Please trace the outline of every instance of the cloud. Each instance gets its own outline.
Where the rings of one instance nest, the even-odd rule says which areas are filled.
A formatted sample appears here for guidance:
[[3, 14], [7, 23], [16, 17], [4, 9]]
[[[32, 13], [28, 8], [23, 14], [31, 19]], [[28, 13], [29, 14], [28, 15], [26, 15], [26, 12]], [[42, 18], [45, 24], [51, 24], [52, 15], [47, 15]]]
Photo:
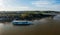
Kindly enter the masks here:
[[[54, 10], [54, 11], [60, 11], [60, 4], [56, 4], [56, 1], [55, 0], [36, 0], [36, 1], [28, 1], [26, 4], [24, 4], [25, 2], [24, 3], [21, 3], [21, 1], [20, 0], [0, 0], [0, 11], [24, 11], [27, 10], [30, 11], [30, 10], [38, 10], [41, 11], [41, 10]], [[31, 2], [31, 4], [28, 3], [28, 2]], [[19, 4], [18, 1], [19, 1]], [[28, 4], [27, 3], [28, 3]]]
[[18, 6], [20, 7], [16, 6], [18, 7], [12, 6], [8, 7], [5, 7], [1, 8], [0, 12], [1, 11], [20, 11], [25, 10], [29, 10], [29, 7], [25, 6]]
[[[16, 1], [16, 0], [0, 0], [0, 11], [23, 11], [23, 10], [30, 10], [30, 7], [29, 6], [22, 6], [21, 4], [19, 6], [16, 4], [16, 6], [12, 5], [12, 4], [15, 4], [15, 3], [12, 2]], [[12, 4], [11, 3], [12, 3]]]
[[35, 5], [38, 7], [49, 5], [52, 4], [50, 2], [46, 1], [35, 1], [31, 3]]
[[60, 5], [54, 3], [56, 2], [54, 1], [50, 0], [52, 1], [47, 0], [43, 1], [45, 0], [40, 0], [38, 1], [33, 1], [32, 4], [33, 5], [39, 9], [42, 10], [49, 10], [60, 11], [59, 9], [60, 9], [59, 5], [60, 7]]

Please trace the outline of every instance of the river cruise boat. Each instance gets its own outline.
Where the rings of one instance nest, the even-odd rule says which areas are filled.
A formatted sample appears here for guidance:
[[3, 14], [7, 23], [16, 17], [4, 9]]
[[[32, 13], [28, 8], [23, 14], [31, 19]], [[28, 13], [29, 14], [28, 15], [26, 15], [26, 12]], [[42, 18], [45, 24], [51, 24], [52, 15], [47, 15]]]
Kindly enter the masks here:
[[20, 20], [14, 20], [11, 22], [15, 25], [27, 25], [32, 24], [32, 21]]

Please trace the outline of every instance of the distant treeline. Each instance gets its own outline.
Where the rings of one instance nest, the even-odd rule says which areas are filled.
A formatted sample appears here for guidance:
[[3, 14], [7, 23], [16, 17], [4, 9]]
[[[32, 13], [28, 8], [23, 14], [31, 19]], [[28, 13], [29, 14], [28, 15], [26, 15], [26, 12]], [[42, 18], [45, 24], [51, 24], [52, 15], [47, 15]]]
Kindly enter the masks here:
[[[28, 12], [10, 12], [0, 13], [0, 21], [7, 21], [20, 20], [32, 20], [39, 19], [47, 17], [51, 17], [52, 15], [46, 15], [42, 13], [52, 13], [54, 11], [50, 12], [49, 11], [47, 12], [34, 11], [28, 11], [30, 12], [26, 11]], [[53, 16], [54, 16], [55, 15], [53, 15]]]

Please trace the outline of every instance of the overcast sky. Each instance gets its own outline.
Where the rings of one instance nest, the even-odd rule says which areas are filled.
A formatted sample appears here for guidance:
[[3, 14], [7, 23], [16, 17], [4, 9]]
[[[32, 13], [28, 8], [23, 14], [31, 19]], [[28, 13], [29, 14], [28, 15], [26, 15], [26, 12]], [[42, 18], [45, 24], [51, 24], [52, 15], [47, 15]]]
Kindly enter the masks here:
[[45, 10], [49, 10], [53, 11], [51, 10], [56, 11], [60, 11], [60, 0], [0, 0], [0, 11], [22, 11], [29, 10], [27, 11], [32, 10], [37, 10], [41, 11]]

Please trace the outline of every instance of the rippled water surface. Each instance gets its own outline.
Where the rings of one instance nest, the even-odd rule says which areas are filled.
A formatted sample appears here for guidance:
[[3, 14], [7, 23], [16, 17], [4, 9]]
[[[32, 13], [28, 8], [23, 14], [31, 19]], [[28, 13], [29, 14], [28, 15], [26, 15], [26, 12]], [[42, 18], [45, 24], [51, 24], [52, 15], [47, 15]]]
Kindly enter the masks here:
[[[4, 23], [0, 23], [0, 35], [60, 35], [60, 21], [58, 20], [54, 20], [58, 17], [54, 17], [54, 19], [48, 18], [44, 18], [39, 20], [35, 20], [33, 21], [33, 25], [21, 25], [17, 26], [12, 24], [13, 23], [6, 23], [8, 22]], [[60, 18], [59, 17], [59, 19], [60, 19]]]

